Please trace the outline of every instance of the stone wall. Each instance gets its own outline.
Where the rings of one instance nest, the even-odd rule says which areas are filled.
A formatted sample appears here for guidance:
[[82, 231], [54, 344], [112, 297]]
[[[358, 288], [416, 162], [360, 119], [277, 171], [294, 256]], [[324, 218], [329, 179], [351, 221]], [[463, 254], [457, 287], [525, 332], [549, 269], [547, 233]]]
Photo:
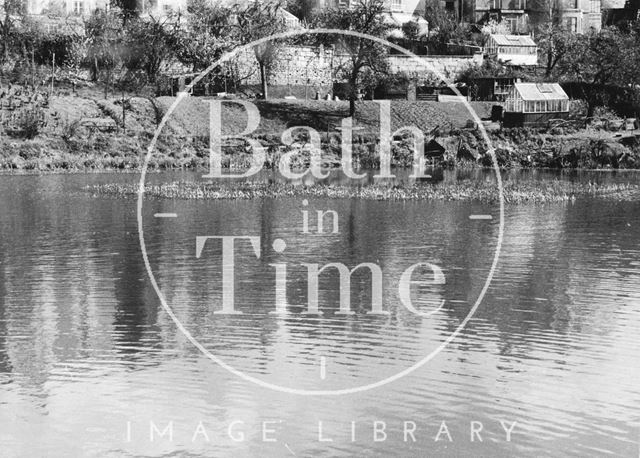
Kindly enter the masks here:
[[[333, 82], [342, 82], [340, 69], [347, 64], [348, 56], [336, 53], [332, 47], [286, 46], [279, 49], [273, 65], [269, 73], [269, 86], [279, 89], [271, 95], [277, 97], [281, 94], [312, 98], [318, 93], [323, 97], [332, 91]], [[481, 65], [483, 57], [480, 53], [469, 56], [423, 56], [416, 58], [400, 55], [387, 56], [391, 73], [405, 73], [419, 83], [438, 83], [439, 79], [433, 70], [439, 71], [445, 78], [454, 79], [462, 71], [472, 65]], [[244, 78], [242, 86], [256, 92], [260, 92], [260, 71], [252, 49], [238, 55], [233, 62], [237, 75]]]
[[481, 65], [483, 61], [483, 55], [479, 53], [469, 56], [422, 56], [417, 58], [401, 55], [393, 55], [388, 57], [389, 66], [392, 73], [398, 73], [403, 72], [412, 78], [416, 79], [420, 82], [425, 82], [434, 78], [438, 79], [434, 72], [437, 71], [446, 78], [454, 80], [458, 74], [467, 68], [474, 65]]
[[[333, 63], [334, 57], [333, 48], [301, 46], [288, 46], [278, 49], [274, 65], [270, 68], [269, 79], [269, 84], [274, 86], [307, 87], [310, 93], [323, 92], [332, 86], [333, 78]], [[243, 83], [247, 85], [260, 85], [260, 75], [257, 62], [252, 50], [238, 56], [237, 61], [241, 74], [250, 74], [249, 78]]]
[[[318, 86], [327, 87], [338, 78], [336, 73], [347, 56], [335, 54], [333, 48], [327, 47], [290, 46], [279, 49], [275, 65], [269, 77], [270, 84], [279, 85]], [[396, 73], [403, 72], [419, 80], [433, 77], [425, 76], [436, 70], [446, 77], [453, 79], [462, 71], [472, 65], [482, 65], [483, 55], [478, 53], [470, 56], [422, 56], [418, 58], [414, 58], [402, 55], [395, 55], [387, 56], [391, 72]], [[239, 56], [239, 61], [243, 62], [243, 66], [250, 66], [256, 69], [248, 80], [246, 84], [260, 84], [260, 79], [256, 61], [251, 51]]]

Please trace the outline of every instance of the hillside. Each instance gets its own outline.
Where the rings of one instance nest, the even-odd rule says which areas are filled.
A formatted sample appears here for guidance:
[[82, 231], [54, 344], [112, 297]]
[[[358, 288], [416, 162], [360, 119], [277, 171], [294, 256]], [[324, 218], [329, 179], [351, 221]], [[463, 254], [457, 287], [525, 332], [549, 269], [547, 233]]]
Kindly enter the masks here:
[[[251, 100], [260, 110], [261, 122], [256, 135], [281, 134], [287, 127], [298, 126], [309, 126], [320, 132], [335, 132], [342, 119], [348, 117], [349, 102], [343, 101], [280, 100]], [[453, 128], [465, 128], [474, 120], [463, 103], [415, 102], [391, 101], [391, 126], [393, 131], [403, 126], [416, 126], [427, 134], [437, 127], [444, 134]], [[186, 99], [179, 104], [167, 124], [174, 134], [189, 136], [208, 136], [208, 127], [209, 102], [204, 99], [192, 97]], [[379, 127], [379, 104], [374, 101], [363, 101], [356, 105], [355, 125], [364, 128], [363, 133], [377, 134]], [[244, 108], [235, 103], [223, 104], [222, 117], [224, 133], [238, 132], [238, 127], [246, 125], [246, 116]], [[490, 115], [490, 103], [482, 102], [472, 102], [472, 107], [482, 119]], [[157, 104], [166, 112], [175, 99], [168, 97], [160, 97]]]
[[[1, 135], [0, 140], [0, 169], [37, 170], [138, 169], [158, 125], [176, 98], [128, 98], [123, 114], [122, 101], [116, 98], [92, 97], [86, 96], [53, 96], [37, 115], [42, 118], [33, 137]], [[623, 146], [612, 132], [590, 129], [551, 135], [528, 129], [507, 129], [492, 134], [500, 165], [507, 167], [638, 167], [640, 146], [628, 140]], [[348, 114], [348, 101], [281, 100], [251, 100], [260, 111], [260, 124], [252, 135], [270, 147], [268, 162], [273, 165], [283, 151], [278, 149], [281, 133], [291, 126], [310, 126], [320, 133], [327, 150], [325, 160], [334, 163], [339, 159], [339, 131], [335, 129]], [[454, 103], [391, 101], [391, 130], [395, 130], [402, 126], [415, 126], [422, 130], [427, 138], [435, 135], [446, 150], [447, 164], [452, 165], [460, 160], [473, 162], [484, 154], [486, 147], [477, 129], [464, 129], [475, 124], [464, 103]], [[207, 166], [210, 102], [204, 98], [187, 97], [177, 106], [160, 135], [150, 166], [154, 168], [186, 168]], [[355, 125], [361, 128], [355, 134], [354, 154], [363, 166], [376, 166], [378, 162], [376, 143], [379, 137], [379, 103], [371, 101], [357, 103]], [[222, 111], [223, 134], [237, 134], [245, 128], [247, 121], [245, 109], [238, 103], [224, 103]], [[394, 165], [409, 165], [412, 160], [410, 138], [394, 147]], [[225, 164], [230, 167], [243, 167], [248, 159], [243, 147], [226, 151]], [[480, 119], [489, 117], [491, 103], [471, 102]], [[480, 164], [487, 166], [492, 162], [485, 157]], [[458, 134], [448, 135], [454, 128]], [[25, 107], [9, 113], [15, 114]]]

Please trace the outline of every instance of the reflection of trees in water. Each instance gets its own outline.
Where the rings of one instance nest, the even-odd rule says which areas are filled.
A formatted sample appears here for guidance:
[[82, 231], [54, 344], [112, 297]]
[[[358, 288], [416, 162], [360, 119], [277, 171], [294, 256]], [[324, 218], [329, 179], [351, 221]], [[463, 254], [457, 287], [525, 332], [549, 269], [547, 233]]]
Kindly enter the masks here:
[[6, 310], [8, 305], [6, 300], [8, 292], [7, 291], [6, 285], [8, 281], [6, 255], [7, 248], [3, 244], [0, 247], [0, 373], [10, 373], [12, 370], [12, 365], [9, 357], [8, 350], [9, 329], [7, 325], [8, 317]]
[[[115, 257], [112, 264], [114, 282], [115, 308], [113, 318], [113, 332], [120, 354], [135, 354], [145, 350], [158, 340], [158, 336], [154, 329], [157, 321], [159, 302], [149, 285], [146, 271], [142, 258], [138, 237], [138, 231], [135, 214], [116, 209], [113, 213], [112, 226], [114, 241], [119, 250], [120, 255]], [[162, 231], [165, 226], [159, 224], [150, 231], [145, 231], [145, 235], [147, 246], [153, 247], [158, 245], [158, 241], [162, 236]], [[151, 259], [153, 251], [149, 250]]]
[[559, 256], [562, 249], [561, 231], [565, 230], [565, 205], [531, 206], [506, 207], [505, 216], [505, 229], [500, 260], [491, 286], [475, 317], [483, 323], [477, 330], [471, 325], [467, 332], [472, 335], [480, 333], [492, 333], [485, 328], [493, 329], [500, 340], [501, 354], [506, 355], [516, 350], [526, 352], [532, 349], [526, 344], [528, 337], [537, 338], [541, 329], [549, 329], [557, 314], [562, 314], [565, 301], [559, 298], [558, 304], [554, 305], [547, 298], [556, 291], [561, 291], [563, 280], [553, 265], [564, 262]]
[[[101, 279], [106, 277], [101, 261], [109, 256], [109, 251], [103, 253], [104, 246], [96, 240], [104, 227], [100, 218], [103, 207], [83, 198], [63, 196], [54, 191], [43, 200], [36, 190], [25, 190], [8, 198], [10, 204], [19, 210], [11, 212], [11, 230], [3, 224], [2, 277], [0, 288], [0, 335], [3, 347], [0, 351], [1, 364], [19, 373], [29, 375], [28, 383], [40, 384], [46, 382], [53, 370], [58, 371], [68, 362], [84, 357], [87, 351], [101, 351], [110, 345], [107, 323], [102, 322], [108, 314], [100, 300], [104, 301], [108, 294], [102, 294], [109, 289]], [[41, 178], [54, 188], [63, 179], [58, 177]], [[39, 189], [38, 180], [29, 183]]]
[[520, 354], [535, 351], [540, 334], [550, 329], [557, 340], [554, 351], [560, 356], [571, 350], [559, 344], [571, 333], [602, 334], [615, 326], [616, 312], [632, 294], [627, 286], [637, 275], [637, 267], [633, 267], [633, 252], [637, 250], [638, 236], [633, 234], [624, 216], [639, 214], [637, 204], [622, 203], [614, 204], [591, 200], [567, 204], [559, 204], [540, 206], [519, 206], [506, 212], [505, 235], [498, 269], [492, 286], [476, 316], [494, 329], [501, 341], [501, 352], [506, 355], [516, 351]]
[[[562, 291], [567, 299], [565, 325], [568, 331], [583, 333], [604, 333], [611, 329], [619, 318], [617, 311], [638, 297], [638, 293], [628, 286], [638, 283], [637, 252], [639, 240], [637, 228], [639, 223], [640, 207], [637, 203], [625, 203], [601, 202], [595, 201], [579, 202], [567, 208], [566, 226], [561, 233], [563, 246], [561, 250], [566, 256], [563, 267], [568, 273], [557, 275], [563, 278]], [[555, 329], [560, 319], [553, 323]]]

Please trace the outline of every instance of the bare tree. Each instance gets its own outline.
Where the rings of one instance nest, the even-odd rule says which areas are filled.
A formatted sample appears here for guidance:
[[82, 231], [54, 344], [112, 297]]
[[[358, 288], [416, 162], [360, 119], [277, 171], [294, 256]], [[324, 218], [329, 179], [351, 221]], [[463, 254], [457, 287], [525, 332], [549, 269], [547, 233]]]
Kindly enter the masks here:
[[[337, 42], [338, 48], [346, 54], [347, 64], [343, 70], [349, 85], [350, 117], [355, 114], [355, 102], [364, 86], [360, 77], [363, 70], [368, 68], [374, 73], [383, 73], [387, 71], [385, 56], [387, 52], [384, 46], [369, 39], [350, 36], [333, 37]], [[382, 37], [386, 36], [391, 27], [386, 23], [384, 14], [386, 9], [383, 0], [359, 0], [350, 8], [333, 8], [322, 11], [315, 19], [315, 23], [320, 26], [353, 31], [377, 37]]]
[[163, 64], [173, 56], [178, 35], [179, 23], [170, 18], [158, 19], [151, 16], [143, 19], [133, 18], [128, 21], [125, 30], [125, 51], [123, 56], [124, 64], [130, 71], [141, 70], [145, 72], [149, 83], [155, 83]]
[[592, 117], [597, 106], [607, 104], [607, 87], [632, 87], [637, 84], [639, 71], [640, 59], [638, 55], [638, 45], [636, 36], [632, 34], [625, 34], [615, 27], [608, 27], [598, 32], [592, 31], [577, 38], [568, 53], [558, 66], [558, 70], [561, 80], [581, 83], [584, 98], [588, 106], [587, 117]]
[[2, 52], [3, 60], [7, 61], [9, 57], [9, 51], [13, 33], [19, 20], [26, 12], [26, 2], [19, 0], [0, 0], [0, 32], [2, 36]]
[[[177, 58], [184, 64], [191, 66], [193, 71], [197, 72], [206, 68], [222, 56], [227, 51], [237, 45], [237, 41], [233, 34], [232, 9], [221, 5], [212, 4], [205, 0], [189, 0], [183, 26], [177, 30], [177, 38], [175, 44]], [[175, 22], [180, 23], [184, 19], [178, 15]]]
[[[282, 3], [278, 0], [266, 1], [255, 0], [244, 7], [239, 7], [236, 14], [237, 26], [237, 33], [240, 43], [245, 44], [249, 43], [285, 30], [286, 26], [284, 19], [282, 15], [283, 11]], [[268, 74], [277, 54], [278, 46], [274, 41], [269, 41], [253, 47], [254, 54], [259, 67], [263, 98], [268, 99]]]
[[554, 70], [561, 61], [565, 59], [575, 45], [575, 41], [579, 38], [577, 35], [557, 25], [547, 24], [541, 28], [537, 36], [538, 48], [545, 66], [545, 78], [551, 77]]

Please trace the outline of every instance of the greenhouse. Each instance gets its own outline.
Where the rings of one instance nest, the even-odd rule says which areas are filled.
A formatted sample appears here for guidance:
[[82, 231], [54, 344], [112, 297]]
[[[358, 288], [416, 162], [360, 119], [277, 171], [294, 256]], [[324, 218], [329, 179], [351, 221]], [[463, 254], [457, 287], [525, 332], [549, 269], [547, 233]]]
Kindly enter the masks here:
[[569, 110], [569, 99], [567, 95], [558, 83], [515, 83], [510, 91], [505, 104], [504, 123], [508, 126], [520, 126], [544, 123], [551, 119], [565, 118]]

